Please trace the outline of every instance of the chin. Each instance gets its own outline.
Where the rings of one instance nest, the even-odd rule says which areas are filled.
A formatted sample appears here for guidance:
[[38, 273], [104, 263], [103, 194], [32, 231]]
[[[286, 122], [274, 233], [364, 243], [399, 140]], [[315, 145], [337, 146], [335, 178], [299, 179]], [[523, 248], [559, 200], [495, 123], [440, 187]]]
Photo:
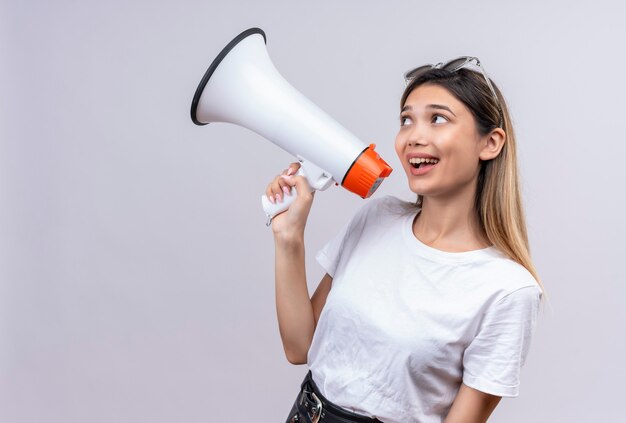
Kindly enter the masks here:
[[431, 190], [426, 187], [425, 187], [423, 183], [413, 183], [409, 182], [408, 186], [411, 191], [415, 194], [425, 196], [423, 195], [427, 195], [433, 190]]

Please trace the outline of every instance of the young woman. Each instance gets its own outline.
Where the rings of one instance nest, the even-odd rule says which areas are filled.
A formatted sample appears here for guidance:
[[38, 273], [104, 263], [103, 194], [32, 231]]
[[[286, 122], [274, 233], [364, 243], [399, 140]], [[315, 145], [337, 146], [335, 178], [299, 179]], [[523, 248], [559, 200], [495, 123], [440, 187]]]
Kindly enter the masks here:
[[343, 230], [316, 255], [326, 272], [311, 299], [308, 294], [304, 261], [304, 229], [313, 199], [294, 164], [269, 184], [266, 193], [270, 201], [279, 201], [295, 186], [299, 195], [290, 208], [272, 221], [276, 253], [276, 300], [280, 333], [287, 358], [292, 364], [308, 364], [310, 370], [288, 418], [288, 422], [323, 422], [378, 421], [400, 423], [485, 422], [502, 397], [518, 396], [520, 370], [526, 358], [543, 291], [530, 257], [518, 182], [515, 138], [505, 101], [475, 57], [464, 57], [444, 64], [422, 66], [406, 74], [408, 84], [401, 98], [400, 128], [394, 145], [417, 201], [411, 204], [389, 196], [368, 201]]

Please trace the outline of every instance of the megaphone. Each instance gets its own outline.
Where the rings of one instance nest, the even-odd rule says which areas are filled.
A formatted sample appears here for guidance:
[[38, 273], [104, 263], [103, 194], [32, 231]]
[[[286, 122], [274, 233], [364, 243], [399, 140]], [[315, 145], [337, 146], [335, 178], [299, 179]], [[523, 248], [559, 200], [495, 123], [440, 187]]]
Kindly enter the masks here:
[[[300, 161], [301, 165], [298, 174], [305, 176], [312, 190], [323, 190], [335, 183], [364, 198], [371, 196], [392, 169], [375, 151], [375, 144], [366, 145], [288, 83], [275, 68], [267, 53], [265, 32], [258, 28], [250, 28], [233, 39], [214, 59], [197, 87], [191, 106], [191, 119], [197, 126], [215, 122], [227, 122], [248, 128], [290, 153]], [[289, 207], [297, 195], [293, 189], [291, 195], [285, 195], [281, 203], [271, 204], [263, 194], [262, 205], [270, 223], [272, 218]]]

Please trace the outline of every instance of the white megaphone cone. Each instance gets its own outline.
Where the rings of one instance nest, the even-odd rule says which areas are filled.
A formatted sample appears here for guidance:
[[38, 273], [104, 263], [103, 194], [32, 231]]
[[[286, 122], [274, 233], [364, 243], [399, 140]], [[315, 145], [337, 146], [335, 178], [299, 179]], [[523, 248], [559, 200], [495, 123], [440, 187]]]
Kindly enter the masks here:
[[[302, 165], [298, 173], [305, 176], [312, 190], [323, 190], [335, 182], [364, 198], [368, 198], [391, 172], [391, 168], [374, 150], [374, 144], [369, 146], [358, 139], [288, 83], [277, 71], [270, 59], [265, 46], [265, 34], [261, 29], [251, 28], [241, 33], [224, 48], [209, 67], [197, 88], [191, 105], [191, 118], [198, 126], [214, 122], [226, 122], [245, 127], [257, 133], [298, 158]], [[285, 196], [282, 203], [271, 204], [263, 194], [262, 199], [264, 210], [269, 219], [288, 208], [296, 195]]]

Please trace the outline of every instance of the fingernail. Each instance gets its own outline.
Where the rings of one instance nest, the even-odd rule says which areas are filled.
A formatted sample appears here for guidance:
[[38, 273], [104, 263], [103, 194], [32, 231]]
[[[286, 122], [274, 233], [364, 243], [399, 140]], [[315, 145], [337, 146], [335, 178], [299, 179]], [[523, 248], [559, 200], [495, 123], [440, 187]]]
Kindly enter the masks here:
[[290, 167], [287, 172], [287, 176], [289, 176], [293, 174], [293, 169]]
[[281, 201], [281, 197], [280, 194], [277, 193], [275, 196], [277, 201]]
[[283, 186], [282, 189], [285, 194], [286, 195], [290, 195], [289, 189], [287, 187]]
[[273, 196], [268, 196], [268, 200], [273, 204], [275, 204], [275, 200]]

